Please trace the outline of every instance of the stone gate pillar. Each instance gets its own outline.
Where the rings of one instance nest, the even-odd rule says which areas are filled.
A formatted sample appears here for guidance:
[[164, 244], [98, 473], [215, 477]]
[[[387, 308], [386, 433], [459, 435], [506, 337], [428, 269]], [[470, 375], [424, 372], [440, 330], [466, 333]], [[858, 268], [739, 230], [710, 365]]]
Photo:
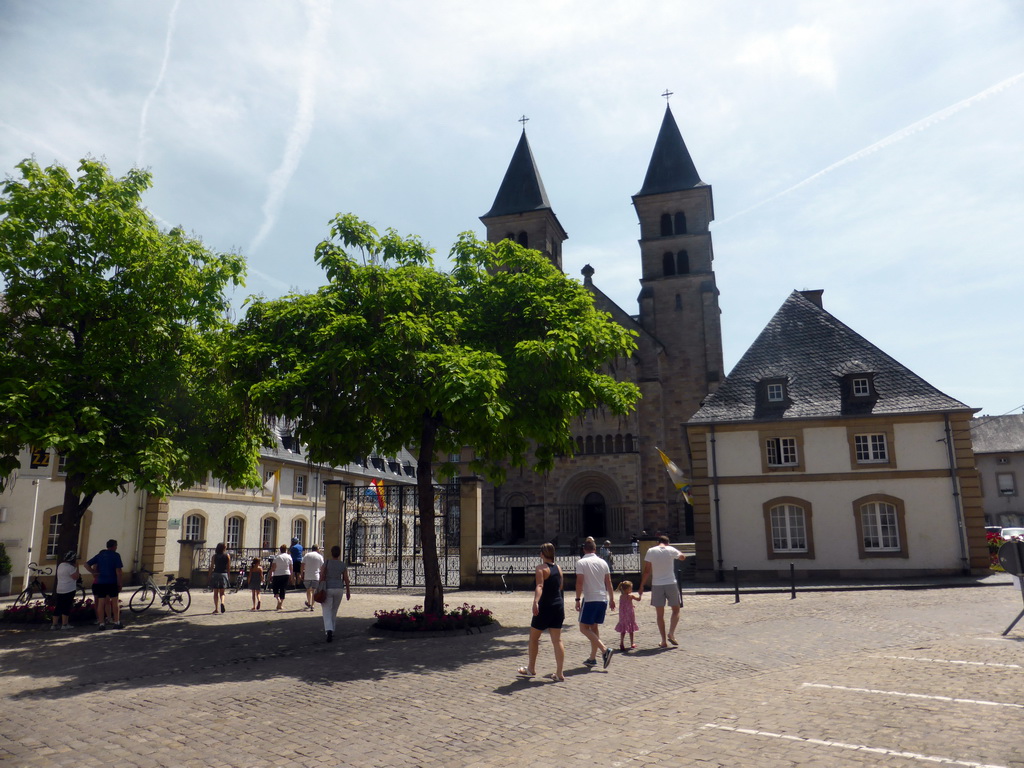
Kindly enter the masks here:
[[460, 575], [461, 589], [472, 589], [477, 587], [480, 568], [480, 550], [482, 542], [482, 483], [477, 476], [460, 477]]
[[344, 541], [346, 536], [344, 513], [344, 488], [350, 484], [339, 480], [329, 480], [324, 482], [326, 493], [324, 512], [324, 558], [329, 560], [331, 547], [337, 545], [342, 547], [343, 555], [345, 550]]
[[[146, 498], [143, 526], [142, 546], [138, 560], [140, 567], [145, 568], [156, 574], [162, 574], [167, 566], [166, 559], [166, 548], [168, 513], [169, 506], [167, 499], [149, 493]], [[189, 578], [193, 575], [190, 572], [177, 574]]]

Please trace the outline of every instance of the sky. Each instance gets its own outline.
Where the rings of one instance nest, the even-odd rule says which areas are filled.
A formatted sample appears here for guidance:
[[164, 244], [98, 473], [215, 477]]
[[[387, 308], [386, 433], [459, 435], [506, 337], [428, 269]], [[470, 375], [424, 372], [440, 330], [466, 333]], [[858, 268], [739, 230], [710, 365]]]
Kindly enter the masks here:
[[248, 282], [232, 296], [239, 313], [247, 296], [315, 290], [326, 281], [312, 256], [336, 212], [351, 212], [378, 228], [419, 235], [436, 249], [439, 267], [461, 231], [485, 235], [478, 217], [490, 208], [522, 130], [521, 117], [554, 211], [568, 234], [562, 266], [574, 279], [590, 263], [598, 287], [634, 315], [640, 275], [637, 218], [630, 199], [642, 184], [670, 91], [670, 105], [702, 180], [712, 185], [716, 217], [712, 228], [726, 367], [729, 371], [793, 290], [824, 289], [824, 308], [937, 388], [986, 414], [1020, 413], [1024, 403], [1024, 6], [1019, 0], [821, 0], [619, 1], [317, 0], [105, 0], [0, 0], [0, 174], [10, 176], [24, 157], [74, 168], [85, 155], [103, 159], [117, 176], [138, 165], [154, 175], [144, 203], [163, 226], [182, 226], [214, 250], [240, 252], [248, 261]]

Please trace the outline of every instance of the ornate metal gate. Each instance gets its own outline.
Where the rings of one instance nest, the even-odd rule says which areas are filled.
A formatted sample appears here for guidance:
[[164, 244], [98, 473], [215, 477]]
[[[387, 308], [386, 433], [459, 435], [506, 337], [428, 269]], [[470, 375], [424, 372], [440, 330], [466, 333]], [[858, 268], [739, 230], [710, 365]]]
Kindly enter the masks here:
[[[350, 578], [353, 585], [369, 586], [404, 587], [422, 585], [424, 581], [420, 536], [417, 489], [415, 485], [400, 485], [396, 484], [345, 488], [342, 516], [343, 556], [350, 564]], [[455, 483], [434, 486], [435, 531], [441, 580], [445, 588], [458, 588], [460, 584], [459, 554], [460, 534], [459, 485]]]

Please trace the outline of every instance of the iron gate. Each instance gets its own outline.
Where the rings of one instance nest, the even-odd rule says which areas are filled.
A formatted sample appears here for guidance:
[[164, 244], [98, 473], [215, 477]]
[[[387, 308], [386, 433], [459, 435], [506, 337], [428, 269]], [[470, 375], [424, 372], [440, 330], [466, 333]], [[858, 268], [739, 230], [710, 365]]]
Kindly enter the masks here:
[[[417, 489], [415, 485], [348, 486], [344, 490], [342, 514], [343, 558], [350, 563], [350, 579], [353, 585], [364, 586], [404, 587], [424, 585], [424, 577], [420, 539]], [[441, 581], [445, 588], [458, 588], [460, 584], [459, 546], [460, 534], [459, 485], [454, 482], [434, 486], [435, 532]]]

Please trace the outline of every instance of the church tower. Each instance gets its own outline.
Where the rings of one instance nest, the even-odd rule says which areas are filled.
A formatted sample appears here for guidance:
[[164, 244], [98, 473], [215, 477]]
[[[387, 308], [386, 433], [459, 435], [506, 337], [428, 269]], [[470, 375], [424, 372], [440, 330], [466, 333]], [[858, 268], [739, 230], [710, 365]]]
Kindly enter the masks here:
[[685, 425], [706, 395], [715, 390], [724, 372], [718, 291], [712, 266], [713, 258], [712, 239], [709, 226], [714, 217], [712, 190], [699, 176], [668, 105], [641, 190], [632, 199], [640, 223], [641, 287], [639, 298], [639, 324], [664, 347], [655, 372], [651, 360], [644, 360], [644, 379], [656, 379], [659, 385], [647, 388], [651, 397], [647, 404], [644, 433], [659, 441], [658, 445], [682, 467], [689, 464]]
[[567, 236], [551, 207], [528, 141], [525, 127], [491, 208], [480, 220], [486, 227], [486, 237], [489, 242], [498, 242], [504, 239], [511, 239], [526, 247], [539, 251], [548, 257], [558, 269], [562, 271], [562, 244]]

